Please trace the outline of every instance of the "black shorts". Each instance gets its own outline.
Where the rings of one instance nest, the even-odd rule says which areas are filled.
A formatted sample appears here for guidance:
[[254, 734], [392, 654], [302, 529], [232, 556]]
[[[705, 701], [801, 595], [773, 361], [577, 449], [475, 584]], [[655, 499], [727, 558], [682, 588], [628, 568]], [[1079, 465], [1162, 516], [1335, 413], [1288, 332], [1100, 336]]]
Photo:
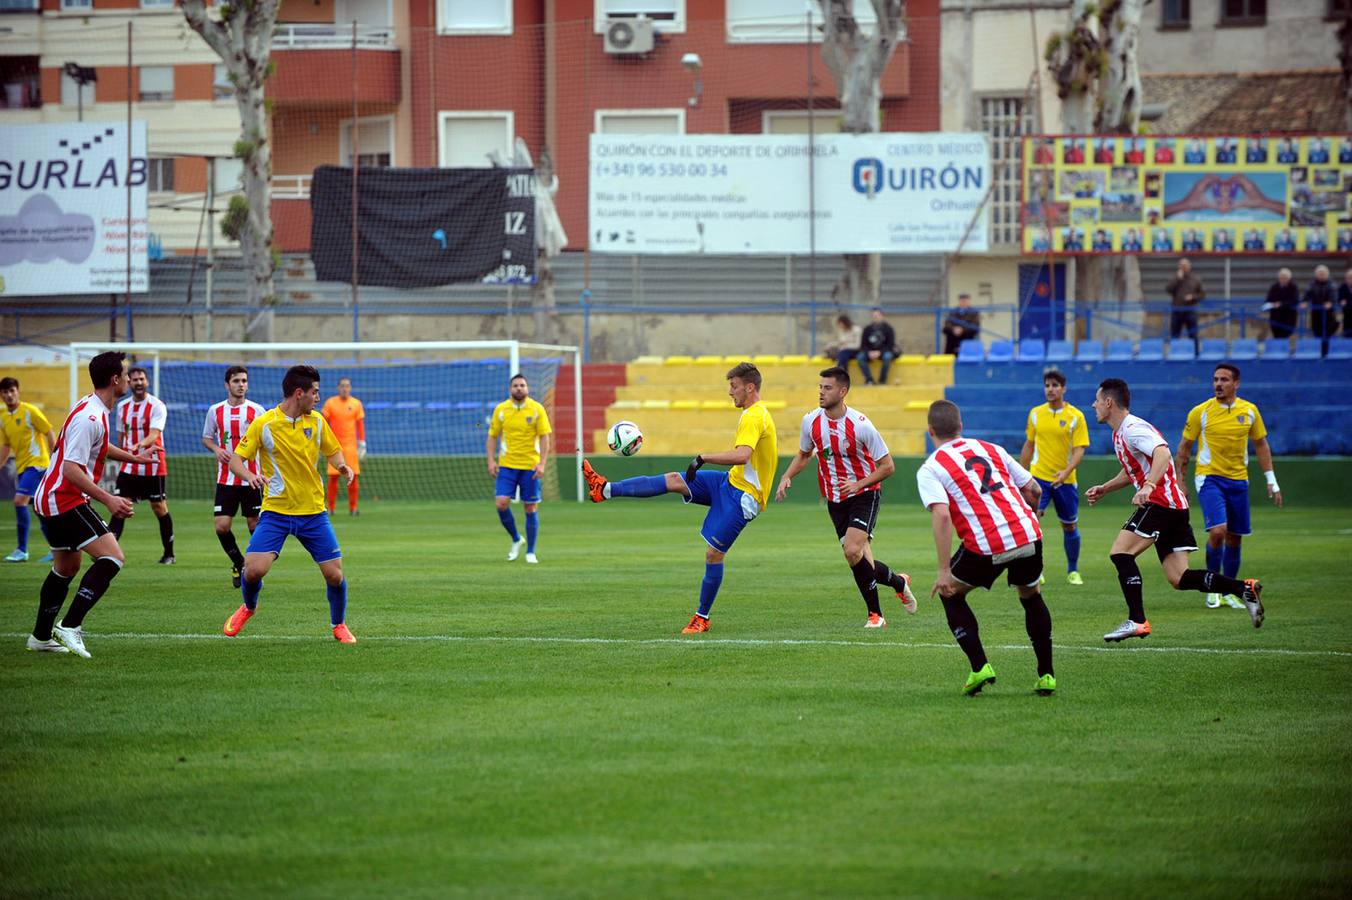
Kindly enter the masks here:
[[1121, 528], [1153, 541], [1161, 562], [1173, 552], [1186, 552], [1198, 550], [1197, 542], [1189, 520], [1189, 511], [1185, 509], [1173, 509], [1149, 503], [1139, 507]]
[[828, 501], [827, 508], [838, 537], [842, 539], [849, 528], [853, 527], [865, 531], [871, 539], [875, 528], [880, 505], [881, 491], [866, 491], [854, 495], [841, 502]]
[[166, 499], [165, 482], [165, 476], [144, 476], [119, 473], [116, 479], [114, 494], [134, 502], [141, 500], [162, 501]]
[[951, 574], [956, 580], [972, 586], [990, 589], [1001, 572], [1006, 572], [1009, 586], [1035, 587], [1041, 579], [1043, 570], [1042, 541], [1036, 540], [1031, 554], [998, 562], [995, 557], [977, 553], [960, 546], [950, 561]]
[[90, 504], [86, 502], [56, 516], [40, 516], [45, 536], [51, 549], [55, 551], [75, 551], [80, 550], [101, 536], [110, 532], [107, 526]]
[[241, 511], [246, 518], [259, 518], [262, 498], [260, 490], [246, 485], [229, 485], [217, 484], [214, 501], [214, 515], [232, 517]]

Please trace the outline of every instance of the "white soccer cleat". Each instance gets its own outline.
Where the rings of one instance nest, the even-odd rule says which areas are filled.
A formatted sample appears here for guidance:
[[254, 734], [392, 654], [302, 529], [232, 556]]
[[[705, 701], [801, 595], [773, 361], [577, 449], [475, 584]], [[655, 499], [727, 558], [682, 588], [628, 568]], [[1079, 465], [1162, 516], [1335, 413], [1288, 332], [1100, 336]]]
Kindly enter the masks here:
[[1218, 609], [1221, 605], [1221, 594], [1213, 592], [1206, 594], [1205, 604], [1207, 609]]
[[535, 553], [527, 553], [525, 559], [528, 564], [538, 564], [539, 562], [538, 558]]
[[875, 613], [869, 613], [865, 626], [866, 629], [887, 628], [887, 622], [883, 616]]
[[54, 625], [52, 630], [53, 638], [62, 644], [70, 651], [83, 658], [90, 659], [91, 655], [84, 646], [81, 627], [67, 628], [60, 625]]
[[69, 653], [68, 649], [58, 641], [51, 639], [40, 641], [30, 634], [27, 639], [27, 647], [28, 651], [58, 653]]
[[1229, 607], [1233, 609], [1246, 609], [1246, 606], [1239, 597], [1232, 594], [1226, 594], [1222, 598]]
[[1152, 632], [1149, 622], [1136, 623], [1128, 618], [1118, 627], [1103, 636], [1106, 643], [1120, 642], [1134, 637], [1143, 639], [1148, 637]]
[[917, 599], [911, 589], [911, 580], [909, 575], [905, 573], [898, 573], [904, 582], [904, 591], [898, 592], [898, 596], [901, 600], [903, 609], [909, 614], [915, 615], [918, 606]]
[[525, 538], [521, 538], [513, 543], [506, 558], [509, 561], [515, 561], [520, 555], [521, 551], [525, 548], [526, 544]]

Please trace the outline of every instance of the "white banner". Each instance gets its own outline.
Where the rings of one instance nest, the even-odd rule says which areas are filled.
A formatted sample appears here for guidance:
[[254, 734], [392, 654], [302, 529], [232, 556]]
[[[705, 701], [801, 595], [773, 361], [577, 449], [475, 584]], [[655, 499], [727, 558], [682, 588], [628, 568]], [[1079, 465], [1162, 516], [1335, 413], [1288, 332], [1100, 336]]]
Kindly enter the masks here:
[[811, 176], [816, 190], [809, 191], [809, 148], [803, 135], [590, 135], [589, 241], [594, 252], [672, 254], [757, 254], [818, 253], [929, 253], [987, 249], [986, 214], [977, 215], [990, 184], [990, 153], [986, 135], [973, 133], [881, 133], [864, 135], [832, 134], [816, 137]]
[[[7, 125], [0, 132], [0, 296], [124, 293], [128, 288], [128, 231], [131, 236], [130, 291], [144, 294], [148, 289], [146, 127], [144, 121], [132, 122], [131, 161], [128, 165], [127, 122], [101, 122]], [[131, 223], [128, 229], [128, 182], [131, 186], [130, 201]]]

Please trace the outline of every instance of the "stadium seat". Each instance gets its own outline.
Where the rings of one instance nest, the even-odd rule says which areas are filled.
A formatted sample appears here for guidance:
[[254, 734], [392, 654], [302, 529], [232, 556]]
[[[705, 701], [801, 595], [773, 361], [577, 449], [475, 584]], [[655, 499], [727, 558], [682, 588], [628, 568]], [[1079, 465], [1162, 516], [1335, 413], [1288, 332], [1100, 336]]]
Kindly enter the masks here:
[[783, 365], [806, 365], [809, 361], [809, 357], [806, 355], [785, 355], [781, 357], [780, 362]]
[[641, 400], [641, 409], [646, 410], [665, 410], [670, 408], [670, 401], [658, 399]]
[[1296, 345], [1292, 355], [1292, 359], [1303, 360], [1316, 360], [1322, 358], [1322, 340], [1318, 338], [1301, 338], [1296, 341]]
[[1168, 342], [1168, 360], [1173, 361], [1195, 361], [1197, 357], [1197, 349], [1192, 339], [1173, 339]]
[[1136, 359], [1139, 361], [1162, 361], [1164, 358], [1164, 343], [1163, 339], [1142, 339], [1139, 343]]
[[399, 401], [394, 404], [394, 410], [422, 410], [422, 403], [419, 401]]
[[926, 362], [930, 364], [950, 364], [956, 361], [956, 354], [937, 353], [931, 354], [925, 357]]
[[664, 357], [653, 355], [643, 355], [635, 358], [632, 362], [638, 365], [661, 365], [664, 361]]
[[1012, 342], [1008, 341], [993, 341], [988, 348], [987, 361], [992, 362], [1012, 362], [1014, 354], [1014, 347]]
[[908, 411], [927, 412], [930, 406], [933, 401], [927, 400], [908, 400], [903, 408]]
[[[1202, 339], [1200, 350], [1195, 358], [1202, 361], [1219, 361], [1224, 359], [1226, 355], [1226, 341], [1222, 339]], [[1171, 346], [1171, 359], [1173, 356], [1173, 350]]]
[[750, 360], [758, 366], [763, 365], [779, 365], [782, 361], [782, 357], [777, 354], [756, 354]]
[[385, 401], [376, 401], [369, 401], [364, 403], [364, 409], [368, 411], [375, 410], [384, 410], [392, 408], [392, 403]]
[[722, 400], [706, 400], [701, 403], [701, 409], [705, 411], [726, 411], [732, 409], [731, 400], [726, 399]]
[[448, 411], [458, 407], [458, 405], [447, 401], [430, 401], [425, 404], [425, 408], [429, 411]]
[[1068, 362], [1072, 360], [1074, 355], [1074, 346], [1073, 342], [1066, 340], [1052, 340], [1047, 343], [1046, 355], [1045, 357], [1048, 362]]
[[700, 409], [700, 401], [688, 400], [673, 401], [670, 405], [671, 410], [696, 410]]
[[772, 400], [770, 401], [762, 401], [767, 409], [773, 411], [787, 409], [787, 402], [782, 400]]
[[958, 363], [981, 363], [984, 359], [984, 354], [983, 347], [980, 341], [976, 340], [963, 341], [960, 345], [956, 361]]
[[1345, 337], [1331, 339], [1328, 353], [1326, 358], [1332, 360], [1347, 360], [1352, 359], [1352, 338]]
[[691, 365], [694, 361], [694, 357], [687, 355], [677, 355], [673, 356], [669, 356], [664, 359], [664, 364], [669, 366], [682, 365]]
[[637, 400], [617, 400], [610, 405], [610, 409], [623, 410], [636, 410], [641, 408], [641, 402]]
[[1034, 362], [1040, 362], [1046, 359], [1046, 347], [1043, 341], [1039, 339], [1025, 339], [1018, 342], [1017, 351], [1019, 361]]
[[1243, 361], [1257, 359], [1259, 346], [1257, 339], [1242, 338], [1234, 340], [1231, 346], [1229, 356], [1232, 360]]
[[1263, 341], [1263, 359], [1268, 360], [1285, 360], [1290, 358], [1290, 341], [1286, 338], [1274, 338]]
[[1134, 348], [1131, 340], [1110, 340], [1107, 347], [1106, 360], [1115, 362], [1128, 361], [1134, 359]]
[[1096, 340], [1079, 340], [1076, 351], [1076, 360], [1083, 362], [1101, 362], [1104, 358], [1104, 347], [1102, 341]]
[[721, 366], [723, 363], [723, 357], [719, 355], [701, 355], [694, 358], [693, 363], [699, 365]]

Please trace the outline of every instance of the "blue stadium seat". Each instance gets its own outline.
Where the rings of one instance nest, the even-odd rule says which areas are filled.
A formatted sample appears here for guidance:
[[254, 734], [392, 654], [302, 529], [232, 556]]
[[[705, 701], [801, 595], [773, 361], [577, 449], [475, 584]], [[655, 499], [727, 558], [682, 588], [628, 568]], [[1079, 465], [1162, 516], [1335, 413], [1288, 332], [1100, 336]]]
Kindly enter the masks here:
[[449, 411], [455, 407], [452, 403], [445, 401], [433, 401], [425, 403], [426, 410], [431, 411]]
[[1230, 351], [1230, 359], [1238, 361], [1258, 360], [1258, 351], [1259, 347], [1257, 339], [1244, 338], [1233, 340]]
[[1019, 361], [1036, 362], [1043, 361], [1046, 357], [1046, 347], [1043, 341], [1039, 339], [1025, 339], [1019, 341], [1017, 351]]
[[1197, 351], [1194, 342], [1190, 339], [1175, 339], [1168, 342], [1168, 358], [1172, 361], [1193, 361], [1197, 359]]
[[1074, 346], [1073, 342], [1066, 340], [1052, 340], [1047, 343], [1046, 358], [1047, 362], [1067, 362], [1073, 360], [1074, 350]]
[[1352, 359], [1352, 337], [1339, 337], [1330, 341], [1329, 351], [1326, 358], [1332, 360], [1347, 360]]
[[418, 401], [397, 401], [394, 405], [395, 410], [420, 410], [422, 407], [422, 403]]
[[1102, 341], [1096, 340], [1079, 340], [1076, 355], [1077, 360], [1083, 362], [1101, 362], [1104, 358], [1104, 347]]
[[1164, 343], [1163, 339], [1141, 339], [1136, 357], [1137, 361], [1162, 361], [1164, 358]]
[[1008, 341], [993, 341], [990, 345], [987, 355], [987, 361], [992, 362], [1012, 362], [1014, 354], [1014, 347], [1012, 342]]
[[1134, 357], [1134, 348], [1131, 340], [1110, 340], [1108, 344], [1106, 358], [1109, 361], [1131, 361]]
[[982, 343], [978, 340], [971, 340], [961, 342], [956, 360], [957, 363], [981, 363], [984, 359], [984, 349]]
[[362, 403], [366, 411], [378, 410], [386, 410], [392, 408], [393, 404], [391, 402], [385, 401], [374, 400]]
[[[1197, 359], [1203, 361], [1220, 361], [1224, 359], [1226, 355], [1226, 341], [1223, 339], [1203, 339], [1201, 342], [1201, 348], [1197, 355]], [[1173, 351], [1171, 346], [1171, 359], [1173, 356]]]
[[1322, 340], [1318, 338], [1301, 338], [1296, 341], [1295, 349], [1292, 355], [1292, 359], [1303, 360], [1316, 360], [1322, 358]]
[[1263, 342], [1263, 358], [1266, 360], [1285, 360], [1290, 358], [1290, 343], [1288, 338], [1272, 338]]

